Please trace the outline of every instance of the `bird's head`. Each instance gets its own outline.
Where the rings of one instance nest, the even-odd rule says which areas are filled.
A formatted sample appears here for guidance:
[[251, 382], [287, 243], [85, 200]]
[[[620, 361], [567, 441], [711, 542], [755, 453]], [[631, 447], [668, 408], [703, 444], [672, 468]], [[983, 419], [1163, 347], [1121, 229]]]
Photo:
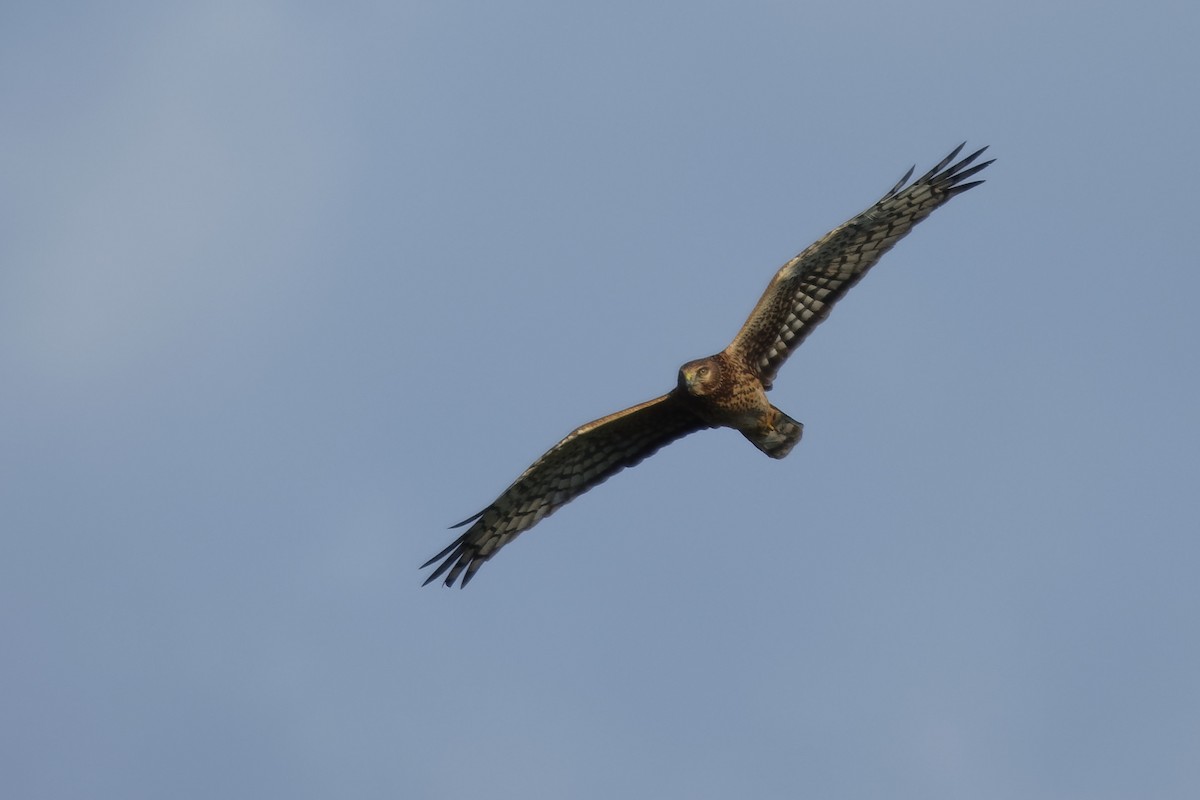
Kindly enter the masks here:
[[721, 365], [718, 358], [710, 356], [706, 358], [695, 360], [685, 364], [679, 369], [678, 388], [682, 391], [696, 397], [702, 397], [712, 393], [721, 383]]

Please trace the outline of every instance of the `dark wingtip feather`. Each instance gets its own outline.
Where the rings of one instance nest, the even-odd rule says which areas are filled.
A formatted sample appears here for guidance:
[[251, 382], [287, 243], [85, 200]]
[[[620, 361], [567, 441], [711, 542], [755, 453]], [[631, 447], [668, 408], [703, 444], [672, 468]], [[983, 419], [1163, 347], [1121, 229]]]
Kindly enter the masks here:
[[964, 158], [946, 169], [944, 173], [939, 177], [947, 178], [960, 176], [963, 169], [969, 165], [988, 148], [985, 146]]
[[913, 164], [902, 177], [886, 194], [887, 197], [898, 193], [911, 177], [915, 170], [915, 164]]
[[477, 513], [458, 523], [449, 526], [449, 529], [455, 529], [473, 522], [478, 519], [485, 513], [486, 509], [484, 509]]
[[443, 583], [447, 587], [452, 588], [459, 576], [470, 563], [473, 559], [473, 554], [468, 552], [465, 548], [456, 554], [457, 558], [452, 556], [442, 567], [448, 566], [452, 563], [453, 567], [447, 575]]
[[447, 557], [426, 579], [422, 585], [424, 586], [438, 579], [454, 562], [457, 554]]
[[965, 184], [961, 182], [980, 172], [995, 161], [995, 158], [974, 166], [970, 166], [988, 147], [984, 146], [948, 167], [946, 165], [955, 158], [964, 145], [960, 145], [936, 167], [916, 182], [926, 183], [939, 189], [947, 199], [983, 182], [982, 180]]
[[954, 174], [953, 177], [955, 181], [960, 181], [973, 175], [979, 172], [994, 162], [995, 158], [977, 165], [971, 168]]
[[953, 161], [965, 146], [966, 142], [964, 141], [930, 170], [919, 178], [915, 183], [919, 184], [928, 182], [941, 172], [945, 167]]
[[426, 562], [420, 567], [422, 569], [427, 568], [435, 562], [443, 558], [449, 554], [465, 541], [465, 534], [458, 538], [448, 546]]
[[979, 180], [953, 187], [946, 193], [952, 196], [957, 195], [974, 187], [986, 182], [985, 180]]
[[423, 582], [421, 586], [426, 586], [437, 580], [445, 573], [449, 572], [444, 582], [445, 586], [452, 586], [458, 576], [464, 568], [476, 561], [476, 549], [467, 543], [467, 534], [463, 534], [446, 548], [423, 564], [421, 569], [427, 568], [440, 560], [442, 561], [436, 568]]

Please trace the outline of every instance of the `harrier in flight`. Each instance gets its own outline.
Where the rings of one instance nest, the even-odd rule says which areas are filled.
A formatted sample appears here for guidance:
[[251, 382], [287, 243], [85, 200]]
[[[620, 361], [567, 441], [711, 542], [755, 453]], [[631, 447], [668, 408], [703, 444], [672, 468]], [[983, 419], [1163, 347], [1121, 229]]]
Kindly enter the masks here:
[[909, 185], [912, 169], [872, 207], [825, 235], [779, 269], [733, 342], [720, 353], [686, 363], [679, 370], [675, 389], [664, 395], [581, 426], [545, 453], [484, 510], [457, 525], [471, 527], [421, 568], [441, 562], [425, 581], [425, 585], [445, 575], [444, 584], [451, 587], [460, 578], [464, 587], [486, 561], [513, 539], [568, 502], [626, 467], [634, 466], [664, 446], [695, 431], [717, 427], [733, 427], [764, 453], [776, 459], [785, 457], [801, 438], [803, 426], [767, 400], [775, 375], [789, 355], [828, 314], [834, 305], [890, 249], [941, 204], [984, 181], [963, 182], [993, 162], [989, 161], [972, 166], [985, 147], [952, 164], [963, 148], [962, 144], [928, 172]]

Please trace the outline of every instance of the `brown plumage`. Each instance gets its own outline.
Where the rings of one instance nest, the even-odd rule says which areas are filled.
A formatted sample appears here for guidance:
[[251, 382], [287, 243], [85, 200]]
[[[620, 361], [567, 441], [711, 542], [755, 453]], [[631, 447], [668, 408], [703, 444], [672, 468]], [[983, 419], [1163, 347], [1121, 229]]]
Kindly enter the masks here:
[[986, 147], [951, 165], [964, 146], [960, 146], [910, 185], [913, 168], [873, 206], [824, 236], [780, 268], [732, 343], [720, 353], [682, 365], [675, 386], [671, 393], [581, 426], [545, 453], [488, 507], [454, 527], [470, 524], [468, 530], [421, 568], [441, 562], [425, 581], [426, 585], [445, 574], [445, 586], [466, 585], [478, 569], [504, 545], [567, 502], [624, 468], [633, 466], [672, 441], [707, 427], [734, 427], [763, 452], [774, 458], [784, 458], [801, 438], [803, 426], [772, 405], [766, 397], [780, 366], [837, 302], [894, 244], [943, 203], [984, 181], [963, 182], [993, 162], [972, 165]]

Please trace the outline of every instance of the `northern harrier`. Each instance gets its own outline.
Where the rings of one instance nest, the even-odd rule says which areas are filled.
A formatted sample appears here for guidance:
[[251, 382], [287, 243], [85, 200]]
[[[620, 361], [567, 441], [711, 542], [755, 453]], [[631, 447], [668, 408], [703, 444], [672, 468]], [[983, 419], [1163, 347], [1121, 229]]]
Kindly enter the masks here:
[[981, 149], [951, 165], [965, 145], [961, 145], [926, 174], [906, 186], [913, 168], [875, 204], [815, 242], [779, 270], [732, 343], [718, 354], [683, 364], [674, 389], [665, 395], [581, 426], [545, 453], [488, 507], [453, 528], [472, 523], [467, 531], [421, 568], [442, 560], [424, 584], [446, 575], [444, 584], [451, 587], [460, 576], [464, 587], [487, 560], [506, 544], [569, 501], [626, 467], [632, 467], [669, 443], [698, 430], [722, 426], [736, 429], [770, 458], [784, 458], [801, 438], [803, 426], [768, 402], [766, 394], [785, 359], [828, 314], [833, 306], [892, 246], [943, 203], [984, 181], [962, 182], [993, 162], [970, 166], [987, 148]]

